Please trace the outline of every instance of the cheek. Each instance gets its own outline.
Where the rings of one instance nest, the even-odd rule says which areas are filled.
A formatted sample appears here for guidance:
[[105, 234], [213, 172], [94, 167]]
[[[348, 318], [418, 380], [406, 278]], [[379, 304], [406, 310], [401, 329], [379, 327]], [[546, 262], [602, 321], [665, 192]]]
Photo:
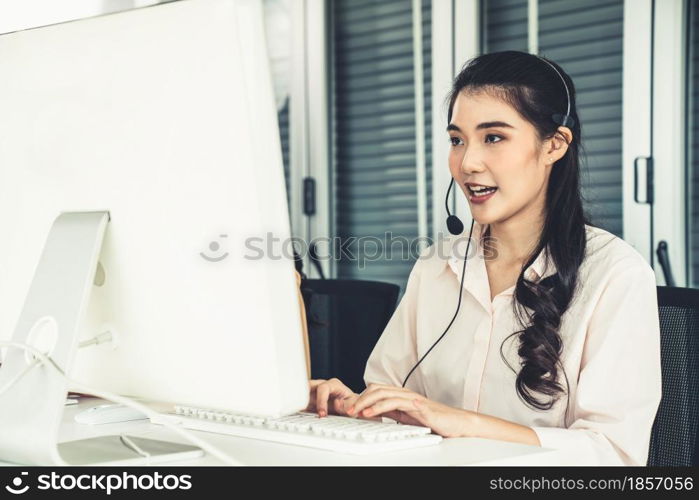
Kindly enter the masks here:
[[505, 198], [525, 202], [529, 201], [540, 196], [545, 189], [546, 181], [546, 174], [545, 170], [534, 165], [530, 166], [525, 166], [507, 173], [501, 173], [497, 178], [503, 182], [498, 183]]
[[463, 159], [463, 154], [460, 150], [452, 148], [449, 153], [449, 159], [448, 157], [450, 171], [453, 177], [457, 178], [457, 174], [459, 176], [461, 164]]

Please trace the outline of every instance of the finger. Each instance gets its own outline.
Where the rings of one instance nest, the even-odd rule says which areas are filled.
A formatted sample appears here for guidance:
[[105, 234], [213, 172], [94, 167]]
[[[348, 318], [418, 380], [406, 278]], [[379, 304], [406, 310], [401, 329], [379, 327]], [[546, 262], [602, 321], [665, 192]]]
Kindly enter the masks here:
[[398, 386], [374, 383], [370, 383], [362, 394], [370, 392], [373, 392], [378, 390], [385, 389], [404, 392], [415, 392], [410, 389]]
[[309, 401], [307, 406], [304, 410], [304, 411], [309, 412], [314, 412], [315, 410], [315, 398], [310, 396]]
[[413, 406], [412, 399], [408, 399], [399, 397], [382, 399], [362, 411], [362, 415], [371, 417], [384, 414], [391, 411], [400, 410], [406, 412], [418, 413], [419, 411]]
[[397, 422], [401, 422], [401, 421], [403, 417], [404, 413], [399, 410], [393, 410], [391, 411], [386, 412], [381, 416], [391, 419], [395, 420]]
[[317, 391], [317, 387], [326, 381], [323, 379], [313, 379], [309, 380], [309, 394], [309, 402], [305, 410], [306, 411], [311, 411], [315, 412], [317, 407], [316, 403]]
[[344, 407], [343, 400], [340, 398], [334, 398], [336, 399], [332, 400], [331, 406], [333, 409], [334, 413], [339, 414], [343, 414], [344, 412]]
[[328, 404], [331, 403], [333, 408], [337, 408], [335, 401], [338, 398], [353, 396], [355, 396], [351, 389], [346, 386], [337, 378], [332, 378], [317, 386], [316, 408], [320, 417], [325, 417], [328, 413]]
[[402, 424], [409, 425], [422, 426], [421, 422], [407, 413], [400, 410], [395, 410], [384, 413], [382, 416], [392, 419]]
[[356, 404], [356, 402], [359, 398], [359, 395], [353, 393], [353, 394], [350, 395], [344, 398], [345, 408], [348, 409]]
[[358, 414], [364, 409], [373, 405], [378, 401], [382, 399], [397, 398], [404, 398], [410, 400], [417, 396], [413, 392], [407, 393], [402, 391], [398, 391], [393, 388], [381, 388], [360, 396], [351, 408], [347, 409], [349, 414]]
[[318, 386], [327, 381], [324, 379], [313, 379], [309, 380], [309, 385], [311, 389], [314, 389]]
[[345, 398], [354, 395], [354, 392], [337, 378], [333, 378], [328, 381], [331, 385], [331, 394], [336, 397]]
[[315, 403], [316, 399], [315, 390], [311, 390], [309, 393], [308, 403], [304, 411], [310, 412], [315, 411]]
[[327, 415], [327, 404], [330, 392], [330, 388], [328, 384], [322, 384], [317, 387], [316, 394], [316, 407], [318, 415], [322, 417]]
[[342, 415], [347, 415], [347, 410], [352, 403], [346, 398], [341, 397], [333, 398], [333, 406], [335, 413]]
[[370, 386], [362, 392], [352, 406], [348, 407], [348, 415], [359, 415], [363, 409], [370, 406], [382, 398], [390, 397], [389, 392], [393, 393], [387, 388], [380, 388], [376, 386]]
[[409, 425], [427, 427], [431, 427], [430, 416], [424, 412], [420, 413], [415, 410], [409, 411], [411, 412], [400, 410], [394, 410], [381, 414], [381, 416], [391, 418], [404, 425]]
[[359, 395], [352, 393], [351, 394], [343, 397], [340, 397], [334, 400], [334, 406], [336, 413], [343, 415], [348, 415], [348, 409], [353, 406]]

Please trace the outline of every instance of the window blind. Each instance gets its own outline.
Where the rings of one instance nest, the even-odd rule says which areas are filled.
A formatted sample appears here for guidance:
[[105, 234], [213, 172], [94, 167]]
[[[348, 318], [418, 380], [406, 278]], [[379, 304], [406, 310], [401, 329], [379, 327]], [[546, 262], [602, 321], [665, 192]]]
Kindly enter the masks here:
[[287, 196], [287, 203], [289, 203], [290, 179], [290, 167], [289, 144], [289, 99], [287, 99], [285, 105], [278, 113], [278, 121], [281, 143], [284, 168], [285, 183]]
[[[345, 240], [349, 238], [363, 238], [358, 242], [347, 246], [347, 254], [337, 254], [337, 278], [378, 280], [395, 283], [404, 287], [413, 264], [409, 244], [418, 237], [418, 220], [415, 141], [415, 112], [413, 60], [412, 0], [335, 0], [331, 2], [332, 44], [334, 154], [335, 166], [334, 174], [335, 236]], [[426, 150], [428, 207], [431, 203], [431, 153], [431, 103], [430, 69], [431, 65], [431, 33], [430, 0], [422, 0], [423, 54], [425, 84]], [[388, 248], [387, 231], [394, 238], [403, 238]]]
[[557, 62], [571, 77], [576, 85], [578, 111], [582, 125], [582, 141], [585, 154], [581, 157], [583, 193], [588, 203], [587, 208], [594, 223], [623, 238], [622, 185], [622, 103], [623, 33], [623, 0], [589, 0], [582, 2], [571, 0], [539, 0], [539, 45], [541, 54]]
[[[481, 6], [482, 18], [481, 22], [482, 28], [482, 44], [485, 53], [509, 50], [528, 51], [528, 0], [483, 0]], [[467, 61], [463, 61], [458, 63], [462, 65]]]
[[[622, 197], [622, 91], [623, 41], [623, 0], [538, 0], [539, 54], [558, 63], [572, 78], [576, 86], [578, 111], [582, 125], [581, 181], [587, 209], [592, 218], [592, 222], [623, 238]], [[528, 51], [527, 34], [527, 0], [485, 0], [485, 51], [490, 52], [505, 50]]]

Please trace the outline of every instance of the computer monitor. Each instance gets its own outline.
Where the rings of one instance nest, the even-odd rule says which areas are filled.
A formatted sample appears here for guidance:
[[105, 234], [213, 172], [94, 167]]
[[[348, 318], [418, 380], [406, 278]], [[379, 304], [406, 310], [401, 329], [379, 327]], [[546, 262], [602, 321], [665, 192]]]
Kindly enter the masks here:
[[[283, 251], [290, 235], [279, 133], [259, 0], [182, 0], [177, 2], [0, 35], [0, 340], [31, 341], [38, 329], [38, 338], [76, 381], [131, 397], [270, 416], [288, 414], [307, 407], [308, 382], [292, 254]], [[41, 413], [53, 412], [58, 398], [17, 392], [40, 382], [42, 370], [33, 371], [0, 397], [0, 428], [20, 430], [46, 428], [37, 432], [54, 433], [59, 423]], [[0, 382], [22, 363], [25, 353], [6, 351]], [[112, 342], [75, 349], [76, 343], [112, 331]], [[109, 212], [103, 241], [94, 214]], [[19, 402], [27, 408], [12, 418], [5, 410]], [[87, 306], [76, 298], [87, 276]], [[73, 323], [79, 326], [75, 340], [69, 340]], [[21, 445], [20, 438], [0, 449]]]

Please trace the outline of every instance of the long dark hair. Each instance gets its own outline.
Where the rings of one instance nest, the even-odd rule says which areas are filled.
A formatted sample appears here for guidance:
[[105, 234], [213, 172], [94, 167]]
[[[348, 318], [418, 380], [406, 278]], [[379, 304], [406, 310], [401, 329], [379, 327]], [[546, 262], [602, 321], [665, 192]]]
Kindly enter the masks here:
[[[519, 337], [518, 353], [521, 367], [515, 382], [518, 395], [527, 405], [540, 410], [549, 410], [564, 393], [569, 397], [568, 380], [560, 360], [563, 344], [559, 331], [562, 317], [573, 299], [578, 283], [578, 271], [584, 257], [586, 248], [586, 224], [592, 225], [583, 209], [583, 198], [580, 187], [579, 155], [582, 148], [580, 119], [577, 114], [574, 85], [570, 77], [555, 62], [545, 59], [554, 65], [566, 82], [570, 95], [570, 115], [576, 120], [571, 129], [573, 138], [564, 156], [554, 164], [547, 187], [544, 224], [537, 246], [528, 259], [518, 277], [514, 295], [513, 308], [523, 329], [510, 334], [500, 347], [501, 357], [514, 372], [502, 352], [503, 344], [514, 335]], [[536, 129], [540, 141], [552, 137], [559, 127], [550, 117], [554, 114], [565, 114], [567, 107], [566, 91], [560, 76], [547, 64], [534, 55], [517, 51], [504, 51], [482, 55], [470, 60], [455, 79], [448, 97], [448, 124], [458, 95], [462, 91], [483, 91], [507, 102]], [[546, 248], [558, 272], [536, 283], [525, 278], [524, 272]], [[560, 372], [566, 380], [565, 390], [559, 380]]]

